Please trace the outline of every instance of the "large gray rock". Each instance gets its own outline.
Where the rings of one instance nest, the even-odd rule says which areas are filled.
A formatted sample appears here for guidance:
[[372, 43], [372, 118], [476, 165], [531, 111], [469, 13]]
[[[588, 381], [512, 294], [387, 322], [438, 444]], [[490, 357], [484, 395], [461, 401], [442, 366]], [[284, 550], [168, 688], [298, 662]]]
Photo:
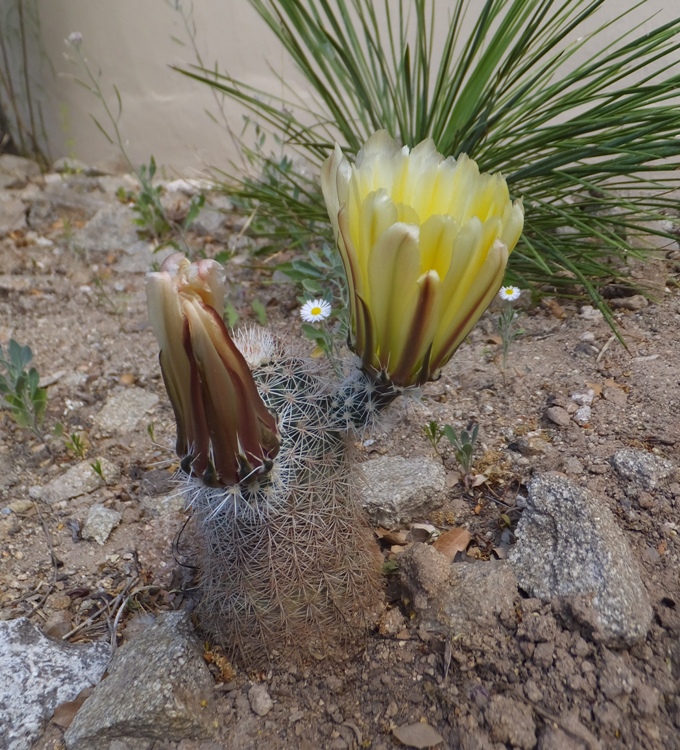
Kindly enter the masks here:
[[81, 691], [98, 683], [106, 668], [111, 648], [105, 643], [76, 645], [52, 640], [46, 637], [25, 617], [10, 621], [0, 621], [0, 750], [25, 750], [33, 744], [58, 705], [75, 699]]
[[433, 547], [426, 544], [416, 543], [400, 557], [400, 574], [422, 623], [428, 628], [439, 630], [443, 628], [455, 636], [495, 627], [502, 613], [512, 614], [517, 584], [512, 568], [506, 561], [467, 563], [452, 563]]
[[446, 472], [441, 462], [426, 458], [408, 459], [401, 457], [380, 457], [365, 462], [361, 466], [366, 482], [363, 494], [363, 504], [373, 524], [389, 527], [421, 518], [442, 504], [446, 483]]
[[86, 251], [119, 251], [127, 246], [133, 245], [138, 239], [137, 228], [133, 221], [133, 213], [127, 206], [112, 204], [101, 208], [84, 227], [75, 233], [74, 241], [77, 246]]
[[69, 750], [100, 750], [113, 741], [148, 740], [178, 741], [186, 739], [211, 737], [214, 724], [214, 684], [191, 626], [188, 614], [184, 612], [174, 612], [160, 615], [155, 624], [118, 650], [109, 667], [109, 673], [85, 702], [63, 737]]
[[530, 482], [527, 504], [516, 530], [517, 542], [509, 554], [520, 586], [532, 596], [547, 601], [557, 597], [589, 597], [603, 641], [610, 645], [631, 644], [645, 637], [651, 623], [652, 613], [647, 593], [640, 577], [639, 569], [623, 533], [605, 503], [563, 477], [548, 474], [535, 476]]

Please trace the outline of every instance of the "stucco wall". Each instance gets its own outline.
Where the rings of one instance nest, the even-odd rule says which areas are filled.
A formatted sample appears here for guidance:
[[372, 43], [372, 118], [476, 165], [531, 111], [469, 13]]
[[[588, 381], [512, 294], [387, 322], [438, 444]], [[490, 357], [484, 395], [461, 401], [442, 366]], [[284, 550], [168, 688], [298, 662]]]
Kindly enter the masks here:
[[[214, 123], [204, 111], [219, 112], [209, 90], [172, 70], [171, 65], [185, 66], [195, 61], [181, 17], [170, 0], [39, 0], [45, 51], [56, 69], [43, 84], [48, 93], [46, 108], [52, 156], [71, 155], [91, 164], [116, 157], [119, 150], [109, 145], [91, 120], [91, 114], [108, 124], [99, 101], [75, 82], [74, 77], [83, 78], [83, 71], [67, 59], [68, 48], [64, 41], [73, 31], [83, 35], [82, 49], [94, 73], [101, 71], [100, 84], [114, 106], [113, 84], [120, 90], [123, 108], [119, 126], [132, 162], [144, 163], [152, 153], [158, 162], [184, 174], [194, 174], [208, 164], [226, 168], [231, 160], [239, 161], [237, 150], [222, 124]], [[283, 93], [277, 75], [299, 91], [302, 86], [293, 65], [246, 0], [195, 0], [191, 19], [195, 24], [197, 45], [205, 63], [228, 71], [236, 78], [272, 92]], [[676, 0], [645, 0], [634, 16], [638, 21], [658, 12], [649, 28], [676, 16]], [[604, 20], [636, 4], [639, 0], [608, 0], [599, 19]], [[243, 126], [242, 112], [227, 100], [224, 108], [231, 128], [239, 134]], [[600, 44], [614, 39], [618, 32], [615, 26], [600, 37]], [[472, 0], [471, 9], [481, 5], [481, 0]], [[449, 0], [435, 0], [447, 7]], [[184, 47], [172, 39], [184, 40]]]

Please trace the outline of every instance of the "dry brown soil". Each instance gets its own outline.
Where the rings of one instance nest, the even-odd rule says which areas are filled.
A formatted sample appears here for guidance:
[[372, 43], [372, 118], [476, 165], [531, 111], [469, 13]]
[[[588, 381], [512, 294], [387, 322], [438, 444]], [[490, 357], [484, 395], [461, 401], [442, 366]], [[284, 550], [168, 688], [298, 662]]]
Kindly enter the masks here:
[[[374, 435], [371, 445], [357, 444], [359, 460], [380, 454], [433, 457], [421, 428], [432, 419], [461, 428], [474, 419], [481, 426], [474, 467], [490, 479], [470, 492], [462, 486], [452, 454], [442, 451], [450, 482], [440, 510], [423, 519], [441, 530], [464, 524], [473, 536], [465, 555], [486, 559], [501, 555], [520, 514], [515, 500], [533, 471], [559, 471], [595, 492], [614, 512], [641, 567], [655, 615], [646, 641], [616, 653], [589, 639], [554, 606], [518, 596], [515, 614], [489, 634], [446, 640], [444, 634], [425, 632], [403, 602], [394, 578], [385, 584], [395, 625], [370, 634], [364, 654], [342, 665], [319, 663], [303, 669], [282, 665], [261, 676], [215, 669], [222, 726], [217, 744], [182, 741], [179, 748], [397, 748], [392, 730], [401, 725], [425, 721], [439, 731], [447, 748], [680, 748], [680, 483], [630, 497], [616, 480], [608, 459], [624, 446], [649, 451], [680, 463], [680, 304], [677, 247], [662, 261], [651, 267], [662, 288], [657, 302], [637, 311], [615, 311], [627, 351], [602, 319], [581, 312], [582, 301], [534, 306], [520, 299], [522, 335], [512, 347], [505, 376], [493, 362], [498, 354], [493, 311], [485, 317], [437, 382], [425, 387], [421, 400], [394, 407], [390, 428]], [[156, 344], [146, 318], [143, 275], [118, 270], [119, 253], [81, 253], [63, 227], [82, 218], [65, 211], [39, 233], [56, 243], [46, 248], [22, 231], [0, 240], [0, 342], [12, 337], [32, 348], [41, 377], [50, 384], [45, 432], [61, 421], [68, 435], [79, 430], [86, 441], [86, 462], [103, 456], [119, 468], [120, 476], [88, 494], [53, 504], [34, 499], [36, 492], [80, 461], [61, 437], [42, 440], [15, 425], [8, 412], [0, 413], [0, 508], [15, 508], [0, 515], [0, 618], [26, 616], [55, 636], [74, 641], [108, 638], [124, 592], [134, 595], [117, 623], [117, 642], [125, 642], [136, 618], [186, 604], [192, 577], [173, 556], [173, 544], [185, 520], [179, 507], [161, 503], [172, 490], [174, 422], [158, 369]], [[229, 263], [231, 298], [243, 322], [254, 322], [251, 300], [263, 301], [273, 330], [297, 337], [297, 303], [292, 285], [272, 283], [273, 260], [253, 265], [245, 253]], [[128, 434], [106, 434], [93, 420], [113, 393], [136, 387], [157, 394], [159, 401]], [[121, 512], [122, 521], [103, 545], [80, 538], [83, 521], [94, 502]], [[571, 409], [571, 394], [596, 390], [590, 422], [559, 427], [544, 416], [554, 402]], [[251, 712], [246, 694], [254, 678], [265, 680], [275, 706], [264, 718]], [[533, 613], [545, 634], [532, 640], [522, 635], [521, 621]], [[37, 748], [59, 748], [63, 730], [51, 723]], [[169, 741], [154, 748], [179, 747]]]

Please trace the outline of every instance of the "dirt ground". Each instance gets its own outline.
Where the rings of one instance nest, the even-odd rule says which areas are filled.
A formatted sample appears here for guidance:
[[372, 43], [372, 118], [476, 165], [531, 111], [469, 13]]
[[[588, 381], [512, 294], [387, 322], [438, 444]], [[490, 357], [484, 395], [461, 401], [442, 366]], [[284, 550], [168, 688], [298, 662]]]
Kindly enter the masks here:
[[[603, 319], [582, 303], [557, 300], [532, 307], [526, 294], [518, 302], [523, 333], [512, 346], [505, 374], [499, 369], [494, 310], [487, 314], [436, 383], [425, 386], [420, 400], [393, 406], [390, 428], [357, 445], [359, 460], [381, 455], [434, 457], [422, 427], [431, 420], [460, 429], [473, 419], [481, 428], [473, 466], [489, 480], [470, 491], [463, 487], [453, 455], [442, 450], [449, 481], [440, 509], [419, 520], [443, 530], [462, 524], [473, 535], [464, 557], [486, 559], [504, 556], [521, 512], [516, 499], [534, 471], [560, 471], [595, 493], [614, 513], [640, 565], [655, 615], [647, 640], [631, 648], [613, 652], [587, 636], [560, 607], [517, 595], [515, 611], [491, 632], [446, 641], [444, 635], [425, 631], [403, 600], [397, 576], [386, 577], [386, 593], [395, 626], [372, 632], [360, 657], [341, 665], [321, 663], [302, 669], [283, 665], [259, 676], [213, 665], [222, 724], [217, 744], [182, 741], [179, 748], [369, 748], [381, 750], [400, 746], [394, 728], [423, 721], [443, 736], [441, 747], [473, 749], [680, 748], [680, 484], [676, 481], [649, 493], [627, 494], [616, 481], [608, 459], [620, 448], [646, 450], [680, 464], [680, 256], [676, 245], [642, 270], [659, 286], [658, 301], [638, 310], [616, 309], [615, 318], [629, 350], [622, 346]], [[172, 493], [174, 422], [158, 368], [156, 343], [147, 322], [143, 273], [125, 270], [119, 253], [82, 252], [67, 229], [84, 218], [64, 208], [36, 232], [16, 231], [0, 241], [0, 343], [12, 337], [33, 349], [35, 363], [49, 391], [45, 431], [62, 422], [66, 435], [81, 434], [86, 452], [82, 460], [61, 436], [42, 441], [0, 412], [0, 510], [0, 560], [0, 619], [28, 616], [49, 634], [75, 642], [108, 638], [121, 601], [133, 595], [117, 622], [117, 641], [123, 642], [143, 614], [184, 606], [192, 581], [172, 547], [186, 519]], [[298, 326], [296, 287], [273, 280], [276, 259], [253, 262], [245, 251], [229, 261], [230, 298], [243, 323], [256, 323], [251, 300], [261, 300], [273, 330], [291, 336]], [[74, 465], [102, 458], [116, 468], [90, 493], [48, 504], [39, 491]], [[108, 399], [130, 388], [159, 396], [130, 432], [109, 432], [96, 421]], [[122, 519], [103, 545], [81, 538], [84, 519], [95, 502], [120, 513]], [[571, 394], [595, 390], [591, 420], [559, 426], [545, 416], [550, 405], [572, 410]], [[252, 680], [264, 680], [275, 706], [263, 718], [250, 711], [247, 695]], [[52, 722], [36, 748], [59, 748], [63, 730]], [[536, 620], [531, 634], [522, 624], [530, 614]], [[383, 539], [385, 559], [399, 559]], [[179, 745], [157, 742], [157, 750]]]

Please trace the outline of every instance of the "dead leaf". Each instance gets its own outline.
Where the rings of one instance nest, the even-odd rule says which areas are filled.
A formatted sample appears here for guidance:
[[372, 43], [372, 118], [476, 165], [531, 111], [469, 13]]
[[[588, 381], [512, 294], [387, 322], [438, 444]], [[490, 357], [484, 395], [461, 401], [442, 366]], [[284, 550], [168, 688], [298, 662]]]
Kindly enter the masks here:
[[374, 531], [379, 540], [383, 541], [384, 540], [386, 544], [395, 545], [402, 545], [406, 544], [407, 540], [406, 534], [402, 531], [391, 531], [382, 527], [378, 527]]
[[[602, 385], [595, 383], [590, 383], [586, 382], [586, 387], [594, 391], [595, 395], [599, 398], [602, 394]], [[605, 381], [605, 385], [607, 385], [607, 381]]]
[[465, 551], [471, 539], [471, 534], [465, 527], [458, 527], [445, 532], [434, 541], [432, 546], [445, 556], [449, 561], [453, 561], [457, 553]]
[[502, 339], [499, 335], [493, 334], [486, 336], [486, 342], [491, 344], [500, 345], [504, 342]]
[[93, 693], [95, 687], [88, 687], [81, 691], [75, 699], [61, 704], [56, 708], [52, 717], [52, 721], [58, 726], [64, 729], [69, 727], [78, 711], [87, 698]]
[[408, 747], [420, 749], [433, 747], [443, 742], [443, 737], [431, 726], [424, 722], [414, 724], [404, 725], [393, 730], [394, 737], [400, 742]]
[[485, 474], [480, 474], [472, 477], [469, 483], [469, 487], [473, 488], [477, 487], [488, 481], [489, 477]]
[[606, 378], [604, 382], [605, 386], [613, 388], [617, 388], [624, 391], [628, 390], [627, 386], [621, 384], [610, 378]]
[[566, 315], [564, 308], [560, 304], [554, 300], [550, 298], [543, 298], [541, 301], [541, 306], [545, 309], [549, 311], [554, 317], [561, 319], [565, 317]]

